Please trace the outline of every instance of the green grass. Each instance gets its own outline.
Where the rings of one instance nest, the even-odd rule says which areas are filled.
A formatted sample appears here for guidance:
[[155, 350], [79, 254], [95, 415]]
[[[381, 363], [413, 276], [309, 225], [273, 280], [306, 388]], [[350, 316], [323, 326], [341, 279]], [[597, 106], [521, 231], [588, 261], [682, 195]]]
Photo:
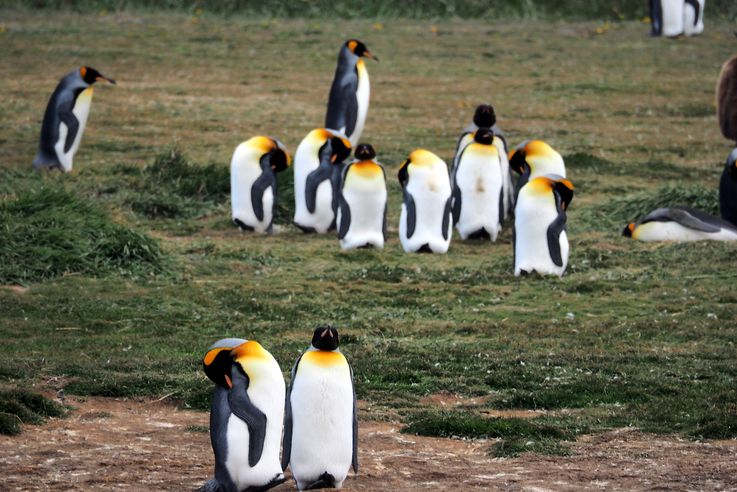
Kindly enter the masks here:
[[0, 390], [0, 434], [9, 435], [18, 435], [21, 431], [21, 424], [28, 424], [39, 425], [45, 423], [47, 417], [62, 417], [66, 415], [66, 408], [41, 395], [24, 390]]

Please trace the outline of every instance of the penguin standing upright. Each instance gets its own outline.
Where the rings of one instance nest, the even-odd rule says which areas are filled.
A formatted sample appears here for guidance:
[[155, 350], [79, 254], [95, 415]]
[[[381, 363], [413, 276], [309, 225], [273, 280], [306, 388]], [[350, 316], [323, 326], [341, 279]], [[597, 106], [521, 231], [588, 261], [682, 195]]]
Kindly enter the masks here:
[[355, 160], [346, 166], [343, 172], [340, 191], [337, 224], [340, 243], [343, 250], [348, 250], [365, 247], [383, 248], [386, 236], [387, 196], [385, 171], [381, 164], [375, 161], [376, 153], [372, 146], [368, 144], [359, 144], [355, 151]]
[[79, 147], [89, 114], [93, 92], [92, 85], [101, 79], [115, 84], [114, 80], [106, 77], [93, 68], [84, 66], [67, 74], [58, 84], [49, 101], [45, 112], [42, 125], [38, 153], [32, 164], [36, 169], [47, 168], [58, 168], [65, 172], [71, 172], [73, 165], [73, 159]]
[[324, 233], [335, 227], [340, 180], [344, 159], [350, 155], [351, 145], [347, 139], [336, 131], [325, 129], [315, 129], [304, 138], [296, 150], [294, 160], [294, 183], [295, 205], [294, 224], [304, 232]]
[[729, 222], [701, 211], [687, 207], [677, 206], [668, 208], [660, 208], [650, 213], [636, 223], [629, 223], [623, 230], [623, 236], [643, 241], [670, 241], [683, 242], [705, 240], [732, 241], [737, 240], [737, 228]]
[[650, 0], [650, 14], [652, 31], [650, 35], [657, 36], [676, 37], [684, 33], [684, 0]]
[[516, 186], [517, 193], [530, 180], [536, 177], [550, 174], [560, 176], [566, 178], [566, 170], [563, 158], [558, 152], [545, 142], [540, 140], [528, 140], [520, 144], [513, 150], [509, 153], [509, 161], [510, 167], [516, 171], [520, 176]]
[[230, 168], [231, 188], [232, 220], [241, 230], [253, 230], [260, 233], [271, 232], [277, 197], [277, 183], [275, 173], [285, 170], [291, 163], [289, 154], [283, 144], [275, 139], [263, 136], [256, 136], [242, 143], [237, 147], [233, 155]]
[[350, 39], [342, 46], [338, 56], [338, 60], [334, 78], [331, 87], [325, 121], [325, 128], [337, 130], [346, 135], [352, 146], [357, 145], [364, 127], [369, 105], [370, 93], [369, 77], [363, 59], [364, 57], [378, 60], [361, 41]]
[[[737, 56], [732, 56], [722, 67], [716, 89], [717, 114], [720, 127], [723, 135], [733, 142], [737, 142]], [[720, 181], [719, 191], [720, 211], [721, 217], [737, 226], [737, 147], [735, 147], [728, 156]]]
[[474, 133], [473, 141], [463, 149], [454, 173], [452, 207], [453, 220], [462, 239], [477, 239], [486, 238], [495, 241], [504, 218], [504, 202], [502, 169], [498, 150], [493, 144], [494, 136], [490, 129], [481, 128]]
[[514, 239], [515, 263], [515, 276], [536, 272], [540, 274], [550, 274], [562, 276], [567, 266], [569, 247], [566, 230], [566, 211], [573, 197], [573, 184], [560, 176], [549, 175], [533, 178], [520, 189], [515, 210]]
[[200, 490], [204, 492], [239, 492], [255, 490], [264, 491], [285, 481], [279, 457], [284, 411], [285, 385], [282, 373], [276, 359], [257, 342], [240, 339], [223, 339], [212, 345], [208, 350], [203, 360], [204, 372], [216, 384], [212, 399], [210, 421], [210, 436], [215, 458], [214, 478], [207, 482]]
[[403, 202], [400, 216], [399, 233], [404, 252], [421, 252], [444, 253], [448, 250], [451, 239], [451, 189], [447, 165], [438, 156], [424, 149], [417, 149], [410, 154], [408, 158], [400, 167], [398, 178], [403, 191]]
[[297, 360], [292, 368], [290, 385], [286, 400], [286, 412], [283, 442], [282, 465], [284, 471], [289, 464], [299, 490], [307, 490], [321, 488], [341, 488], [350, 468], [358, 473], [358, 432], [357, 408], [351, 367], [339, 348], [339, 336], [337, 330], [331, 327], [319, 327], [314, 332], [311, 345]]

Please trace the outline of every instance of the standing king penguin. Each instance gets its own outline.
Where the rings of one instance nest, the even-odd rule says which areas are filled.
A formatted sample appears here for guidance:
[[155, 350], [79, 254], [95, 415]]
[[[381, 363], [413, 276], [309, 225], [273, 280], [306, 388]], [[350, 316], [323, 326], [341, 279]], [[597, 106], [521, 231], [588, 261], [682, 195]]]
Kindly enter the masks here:
[[295, 206], [294, 224], [305, 233], [325, 233], [335, 227], [341, 174], [343, 170], [343, 162], [351, 153], [351, 144], [344, 136], [335, 131], [326, 129], [315, 129], [304, 138], [296, 150], [294, 160], [294, 184]]
[[509, 155], [509, 161], [510, 167], [516, 171], [520, 176], [517, 184], [517, 193], [530, 180], [538, 176], [551, 175], [566, 177], [566, 169], [562, 156], [547, 143], [540, 140], [528, 140], [518, 145]]
[[737, 228], [730, 223], [701, 211], [686, 207], [677, 206], [669, 208], [661, 208], [652, 212], [636, 223], [629, 223], [623, 230], [623, 236], [643, 241], [670, 241], [683, 242], [704, 240], [733, 241], [737, 240]]
[[290, 385], [286, 400], [286, 412], [283, 442], [282, 465], [284, 471], [289, 464], [299, 490], [307, 490], [321, 488], [341, 488], [350, 468], [358, 473], [358, 461], [357, 448], [358, 432], [357, 409], [352, 370], [345, 356], [340, 352], [338, 331], [331, 327], [319, 327], [314, 332], [311, 345], [297, 360], [292, 368]]
[[[716, 90], [717, 116], [722, 134], [732, 142], [737, 142], [737, 56], [732, 56], [722, 67]], [[719, 195], [721, 217], [737, 226], [737, 147], [735, 147], [728, 156], [725, 167], [720, 180]]]
[[325, 128], [337, 130], [346, 135], [353, 147], [358, 143], [364, 127], [368, 111], [370, 95], [370, 88], [369, 77], [363, 59], [364, 57], [379, 61], [360, 40], [349, 39], [342, 47], [339, 53], [335, 75], [331, 87], [325, 121]]
[[284, 379], [278, 364], [271, 354], [257, 342], [240, 339], [223, 339], [212, 345], [203, 359], [204, 371], [211, 380], [216, 383], [212, 399], [210, 421], [210, 436], [215, 458], [215, 476], [199, 489], [200, 492], [250, 492], [263, 491], [285, 482], [279, 458], [280, 443], [283, 426], [285, 387]]
[[386, 178], [384, 168], [375, 160], [376, 154], [374, 148], [368, 144], [359, 144], [355, 151], [355, 160], [348, 165], [343, 172], [340, 191], [337, 223], [340, 243], [343, 250], [368, 247], [383, 248], [386, 238], [387, 199]]
[[474, 133], [473, 141], [462, 150], [454, 172], [452, 206], [453, 221], [462, 239], [489, 239], [495, 242], [504, 218], [504, 197], [502, 169], [499, 152], [493, 144], [494, 135], [490, 129], [480, 128]]
[[233, 155], [230, 168], [231, 178], [231, 189], [232, 221], [243, 230], [251, 230], [261, 233], [271, 232], [277, 197], [277, 183], [275, 173], [285, 170], [291, 163], [290, 156], [282, 143], [275, 139], [263, 136], [256, 136], [242, 143], [237, 147]]
[[73, 159], [79, 147], [89, 114], [93, 92], [93, 83], [102, 80], [115, 84], [114, 80], [106, 77], [93, 68], [85, 66], [71, 72], [61, 80], [52, 94], [46, 109], [42, 125], [38, 153], [32, 164], [36, 169], [47, 168], [58, 168], [65, 172], [71, 172], [73, 165]]
[[417, 149], [410, 154], [408, 158], [400, 167], [398, 178], [403, 191], [403, 202], [400, 216], [399, 233], [404, 252], [421, 252], [446, 253], [450, 245], [452, 228], [451, 213], [451, 191], [449, 175], [446, 163], [431, 152], [424, 149]]
[[542, 275], [549, 274], [562, 276], [566, 269], [569, 252], [569, 246], [566, 229], [566, 211], [573, 197], [573, 184], [560, 176], [548, 175], [532, 179], [520, 189], [515, 210], [514, 238], [515, 276], [536, 272]]

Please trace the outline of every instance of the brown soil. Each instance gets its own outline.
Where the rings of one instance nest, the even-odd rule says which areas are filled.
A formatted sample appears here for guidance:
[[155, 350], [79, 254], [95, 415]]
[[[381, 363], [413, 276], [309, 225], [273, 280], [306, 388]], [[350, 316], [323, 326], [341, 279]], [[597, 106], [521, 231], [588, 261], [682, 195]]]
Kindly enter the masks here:
[[[491, 441], [466, 441], [400, 435], [398, 423], [361, 422], [360, 433], [360, 474], [348, 478], [344, 490], [366, 491], [419, 490], [567, 490], [584, 489], [629, 490], [642, 489], [737, 490], [737, 440], [697, 442], [624, 430], [583, 437], [573, 445], [574, 454], [566, 458], [529, 454], [513, 459], [490, 458], [487, 453]], [[212, 457], [207, 431], [208, 414], [178, 410], [166, 402], [90, 398], [66, 400], [76, 408], [66, 419], [53, 419], [44, 426], [26, 426], [20, 436], [0, 437], [0, 490], [190, 490], [202, 484], [211, 473]], [[280, 492], [295, 489], [292, 481], [273, 490]]]

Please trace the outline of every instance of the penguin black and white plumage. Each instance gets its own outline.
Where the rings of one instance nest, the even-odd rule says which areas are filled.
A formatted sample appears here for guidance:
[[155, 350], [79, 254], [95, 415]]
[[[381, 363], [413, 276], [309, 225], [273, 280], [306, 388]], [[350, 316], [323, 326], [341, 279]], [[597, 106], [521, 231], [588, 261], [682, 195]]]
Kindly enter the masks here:
[[334, 129], [345, 134], [353, 147], [357, 144], [363, 131], [368, 111], [370, 95], [370, 88], [369, 77], [363, 59], [364, 57], [378, 60], [361, 41], [349, 39], [342, 47], [339, 53], [335, 75], [331, 86], [325, 123], [326, 128]]
[[448, 169], [444, 161], [431, 152], [424, 149], [417, 149], [410, 154], [408, 158], [400, 167], [398, 178], [403, 191], [403, 202], [400, 217], [399, 231], [400, 241], [405, 252], [421, 252], [446, 253], [450, 245], [452, 228], [451, 211], [451, 190]]
[[69, 73], [61, 80], [52, 94], [47, 106], [42, 125], [38, 153], [32, 164], [36, 169], [47, 168], [57, 168], [65, 172], [71, 172], [73, 165], [73, 159], [79, 147], [89, 114], [93, 92], [93, 84], [101, 79], [115, 84], [114, 80], [106, 77], [93, 68], [89, 67], [82, 67]]
[[334, 130], [322, 129], [315, 129], [304, 138], [296, 150], [294, 158], [294, 182], [295, 204], [294, 224], [304, 232], [325, 233], [335, 227], [340, 182], [344, 159], [350, 155], [351, 145], [345, 136]]
[[683, 34], [684, 10], [684, 0], [650, 0], [650, 13], [652, 32], [650, 33], [654, 36], [676, 37]]
[[737, 228], [732, 224], [722, 219], [692, 208], [678, 206], [669, 208], [660, 208], [650, 213], [636, 223], [629, 223], [623, 230], [623, 236], [643, 241], [667, 241], [684, 242], [706, 240], [731, 241], [737, 240]]
[[515, 276], [536, 272], [543, 275], [549, 274], [562, 276], [566, 269], [569, 253], [569, 246], [566, 229], [566, 211], [573, 197], [573, 184], [560, 176], [548, 175], [534, 178], [529, 181], [520, 189], [516, 205], [514, 230]]
[[271, 232], [277, 197], [277, 183], [275, 173], [285, 170], [291, 163], [290, 156], [283, 144], [276, 139], [264, 136], [256, 136], [242, 143], [235, 150], [230, 164], [232, 220], [241, 230], [250, 230], [262, 233]]
[[357, 409], [352, 370], [345, 356], [340, 352], [338, 331], [331, 327], [319, 327], [314, 332], [311, 345], [297, 360], [292, 368], [290, 385], [286, 400], [286, 410], [282, 460], [283, 471], [289, 465], [299, 490], [323, 488], [341, 488], [350, 468], [358, 473], [358, 430]]
[[337, 224], [341, 249], [346, 250], [368, 247], [383, 248], [386, 238], [387, 196], [385, 169], [375, 160], [376, 154], [372, 146], [368, 144], [359, 144], [355, 151], [355, 160], [346, 166], [343, 172], [340, 191]]
[[689, 36], [697, 35], [702, 33], [704, 29], [703, 15], [704, 15], [705, 0], [686, 0], [683, 9], [683, 31], [684, 35]]
[[502, 167], [498, 150], [493, 144], [494, 135], [490, 129], [480, 128], [474, 134], [473, 141], [464, 148], [454, 171], [452, 205], [453, 221], [462, 239], [490, 239], [495, 242], [502, 225], [504, 212], [504, 196]]
[[[737, 142], [737, 56], [732, 56], [722, 67], [716, 89], [717, 114], [719, 125], [723, 135], [732, 142]], [[721, 217], [737, 226], [737, 147], [730, 152], [720, 180], [719, 195]]]
[[216, 384], [212, 399], [210, 421], [210, 436], [215, 458], [214, 478], [207, 482], [200, 490], [204, 492], [227, 492], [264, 491], [285, 481], [279, 457], [283, 425], [285, 389], [284, 378], [277, 362], [258, 342], [239, 339], [223, 339], [211, 345], [203, 360], [205, 373]]
[[540, 140], [528, 140], [520, 144], [511, 151], [509, 155], [509, 161], [510, 167], [520, 175], [516, 186], [517, 192], [530, 180], [536, 177], [548, 175], [556, 175], [566, 178], [566, 170], [563, 158], [558, 152], [545, 142]]

